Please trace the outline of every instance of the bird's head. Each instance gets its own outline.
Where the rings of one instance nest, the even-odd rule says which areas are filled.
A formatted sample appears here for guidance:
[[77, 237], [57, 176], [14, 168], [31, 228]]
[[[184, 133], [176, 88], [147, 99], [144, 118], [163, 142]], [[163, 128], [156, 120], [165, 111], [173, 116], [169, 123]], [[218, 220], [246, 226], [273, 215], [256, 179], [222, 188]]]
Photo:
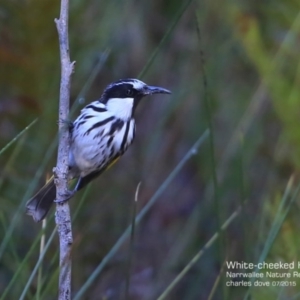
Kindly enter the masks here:
[[108, 110], [118, 117], [125, 120], [131, 118], [134, 112], [136, 107], [142, 98], [148, 95], [157, 94], [168, 94], [172, 93], [168, 90], [160, 87], [152, 86], [148, 85], [141, 81], [137, 79], [121, 79], [107, 86], [102, 95], [100, 101], [105, 104]]

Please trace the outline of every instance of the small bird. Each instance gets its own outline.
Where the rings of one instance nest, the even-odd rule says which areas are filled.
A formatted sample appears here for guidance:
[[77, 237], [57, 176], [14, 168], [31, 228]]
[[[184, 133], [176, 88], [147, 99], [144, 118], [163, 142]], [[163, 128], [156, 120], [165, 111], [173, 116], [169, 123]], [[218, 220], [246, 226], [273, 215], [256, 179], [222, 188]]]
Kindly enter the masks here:
[[[160, 87], [150, 86], [137, 79], [121, 79], [107, 86], [99, 100], [93, 102], [82, 109], [80, 114], [74, 122], [70, 122], [69, 128], [70, 132], [69, 169], [68, 176], [68, 180], [78, 178], [78, 181], [72, 194], [86, 186], [91, 181], [114, 164], [133, 142], [135, 135], [136, 128], [134, 116], [136, 107], [144, 96], [155, 94], [171, 94], [169, 90]], [[38, 222], [44, 219], [56, 197], [56, 188], [53, 177], [26, 203], [27, 214], [32, 216], [34, 221]]]

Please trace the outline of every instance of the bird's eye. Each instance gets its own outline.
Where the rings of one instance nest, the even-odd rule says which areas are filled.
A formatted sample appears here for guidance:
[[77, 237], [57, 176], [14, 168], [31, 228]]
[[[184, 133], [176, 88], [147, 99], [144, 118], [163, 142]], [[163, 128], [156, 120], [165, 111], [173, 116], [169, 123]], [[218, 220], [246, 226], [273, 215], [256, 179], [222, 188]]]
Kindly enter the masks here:
[[126, 91], [126, 95], [129, 96], [133, 96], [134, 92], [132, 89], [129, 89]]

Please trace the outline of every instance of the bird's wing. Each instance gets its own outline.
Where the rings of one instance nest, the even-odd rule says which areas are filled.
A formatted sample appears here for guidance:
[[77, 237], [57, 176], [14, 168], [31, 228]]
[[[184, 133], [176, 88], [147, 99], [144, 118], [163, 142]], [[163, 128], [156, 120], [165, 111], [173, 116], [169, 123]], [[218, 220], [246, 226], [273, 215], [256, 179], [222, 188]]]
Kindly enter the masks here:
[[120, 156], [116, 156], [118, 157], [113, 158], [110, 162], [99, 170], [93, 172], [84, 177], [80, 177], [76, 185], [75, 190], [76, 191], [78, 191], [84, 187], [91, 181], [95, 178], [99, 176], [101, 174], [106, 170], [107, 170], [111, 167], [119, 160]]

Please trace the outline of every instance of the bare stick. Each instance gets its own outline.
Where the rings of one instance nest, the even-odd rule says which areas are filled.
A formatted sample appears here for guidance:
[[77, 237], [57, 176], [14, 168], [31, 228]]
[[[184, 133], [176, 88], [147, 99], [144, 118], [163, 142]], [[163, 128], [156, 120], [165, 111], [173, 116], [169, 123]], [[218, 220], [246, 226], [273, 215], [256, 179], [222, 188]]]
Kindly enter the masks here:
[[71, 82], [71, 76], [74, 66], [74, 62], [70, 63], [69, 51], [68, 28], [68, 20], [69, 0], [61, 0], [61, 7], [59, 19], [55, 19], [56, 26], [58, 31], [61, 63], [61, 77], [60, 90], [59, 113], [59, 140], [57, 161], [57, 165], [54, 171], [56, 179], [55, 181], [57, 190], [56, 196], [56, 200], [60, 201], [56, 206], [56, 218], [55, 218], [58, 229], [60, 248], [60, 264], [59, 287], [59, 300], [67, 300], [71, 299], [71, 250], [73, 241], [72, 232], [70, 211], [68, 201], [66, 201], [68, 189], [68, 164], [69, 142], [69, 131], [66, 127], [63, 121], [68, 119], [69, 111], [70, 88]]
[[134, 247], [135, 229], [135, 222], [136, 216], [137, 204], [140, 186], [141, 184], [141, 182], [139, 182], [136, 189], [135, 198], [133, 209], [132, 220], [131, 228], [130, 245], [128, 261], [127, 272], [128, 272], [126, 277], [125, 286], [125, 297], [124, 299], [126, 300], [130, 299], [129, 296], [130, 281], [132, 264], [134, 251]]

